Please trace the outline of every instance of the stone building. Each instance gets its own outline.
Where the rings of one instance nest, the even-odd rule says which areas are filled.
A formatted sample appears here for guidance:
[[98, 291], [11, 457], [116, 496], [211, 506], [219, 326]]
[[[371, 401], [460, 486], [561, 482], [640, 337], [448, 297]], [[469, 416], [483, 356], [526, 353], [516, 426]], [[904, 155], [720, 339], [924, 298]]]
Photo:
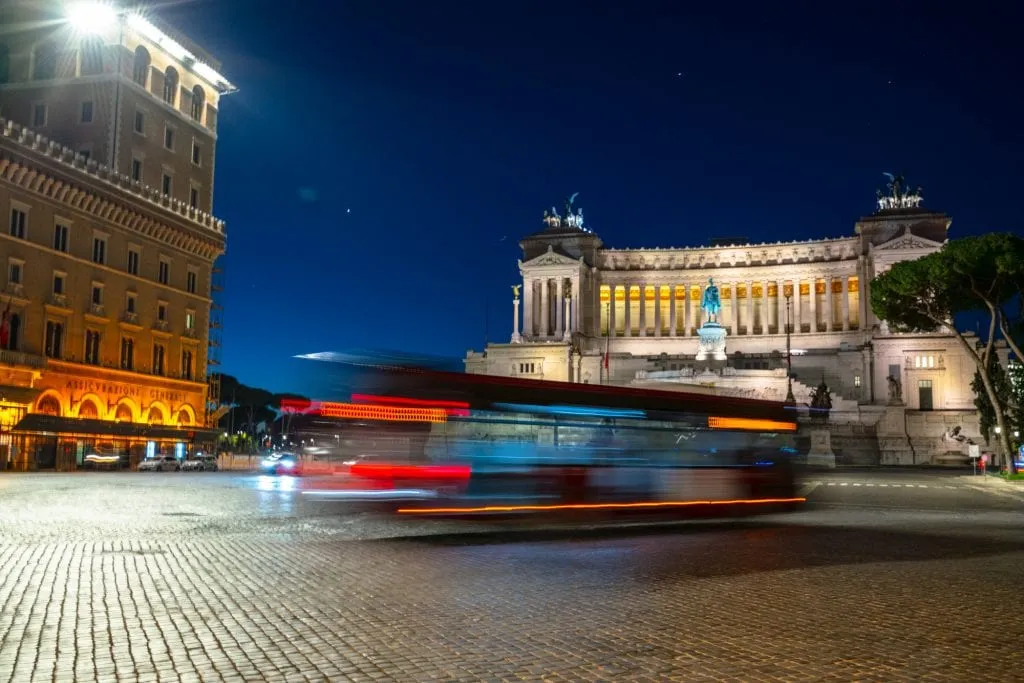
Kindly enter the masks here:
[[[554, 380], [639, 386], [783, 400], [791, 389], [797, 405], [807, 407], [815, 386], [824, 382], [832, 394], [832, 434], [842, 462], [922, 463], [945, 457], [947, 450], [957, 451], [956, 461], [967, 447], [950, 446], [946, 434], [959, 425], [959, 433], [977, 437], [977, 422], [970, 383], [976, 370], [972, 359], [949, 331], [932, 334], [896, 334], [874, 316], [869, 304], [871, 280], [899, 261], [919, 258], [942, 247], [952, 220], [943, 213], [922, 208], [920, 191], [909, 191], [894, 177], [886, 193], [878, 193], [876, 212], [857, 221], [850, 236], [799, 242], [750, 243], [744, 238], [719, 240], [703, 247], [610, 249], [584, 224], [582, 212], [567, 201], [563, 216], [554, 208], [544, 214], [542, 228], [522, 240], [521, 285], [513, 286], [514, 326], [509, 343], [491, 344], [482, 353], [470, 351], [465, 362], [467, 372]], [[711, 283], [719, 290], [721, 305], [718, 321], [725, 330], [724, 356], [698, 361], [701, 328], [707, 319], [701, 309], [702, 296]], [[792, 363], [792, 385], [786, 363]]]
[[69, 468], [138, 458], [146, 452], [185, 451], [215, 437], [207, 426], [208, 368], [213, 262], [225, 250], [225, 225], [211, 214], [218, 99], [233, 90], [214, 60], [186, 39], [140, 15], [118, 11], [112, 4], [6, 3], [0, 20], [7, 29], [0, 44], [0, 208], [8, 222], [0, 236], [0, 264], [5, 269], [0, 304], [8, 319], [6, 346], [0, 353], [0, 462], [16, 468]]

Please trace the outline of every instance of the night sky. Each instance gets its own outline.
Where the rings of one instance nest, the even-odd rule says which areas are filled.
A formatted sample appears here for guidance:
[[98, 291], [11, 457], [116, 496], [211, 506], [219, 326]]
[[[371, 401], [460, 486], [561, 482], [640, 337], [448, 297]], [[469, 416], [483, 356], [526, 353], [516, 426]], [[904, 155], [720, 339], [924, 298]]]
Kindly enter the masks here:
[[330, 349], [374, 347], [456, 356], [489, 340], [506, 342], [511, 331], [511, 284], [517, 282], [518, 239], [539, 228], [542, 211], [576, 191], [591, 228], [610, 246], [689, 246], [720, 236], [745, 236], [756, 242], [852, 235], [854, 220], [873, 211], [874, 191], [884, 185], [883, 171], [906, 172], [909, 184], [924, 186], [925, 205], [953, 216], [952, 237], [994, 230], [1020, 231], [1024, 108], [1019, 30], [1024, 14], [1016, 2], [929, 3], [875, 2], [842, 3], [524, 2], [385, 0], [335, 1], [204, 0], [176, 5], [163, 15], [219, 57], [240, 92], [222, 100], [214, 213], [228, 221], [223, 369], [245, 382], [280, 391], [292, 388], [290, 355]]

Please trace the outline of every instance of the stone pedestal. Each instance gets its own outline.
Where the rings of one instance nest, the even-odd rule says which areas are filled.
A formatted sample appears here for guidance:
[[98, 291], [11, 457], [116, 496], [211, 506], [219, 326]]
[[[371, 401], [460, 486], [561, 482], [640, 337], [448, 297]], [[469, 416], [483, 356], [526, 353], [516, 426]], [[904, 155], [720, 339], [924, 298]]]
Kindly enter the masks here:
[[880, 465], [918, 465], [917, 458], [907, 433], [906, 412], [906, 406], [899, 404], [886, 406], [882, 415], [876, 426], [876, 431], [880, 454]]
[[836, 468], [835, 455], [831, 447], [831, 434], [829, 430], [825, 425], [819, 427], [813, 427], [810, 431], [811, 446], [807, 456], [806, 464], [810, 467], [825, 468]]
[[715, 322], [706, 322], [697, 331], [699, 339], [698, 350], [695, 359], [696, 361], [713, 360], [722, 361], [726, 360], [726, 343], [727, 329]]

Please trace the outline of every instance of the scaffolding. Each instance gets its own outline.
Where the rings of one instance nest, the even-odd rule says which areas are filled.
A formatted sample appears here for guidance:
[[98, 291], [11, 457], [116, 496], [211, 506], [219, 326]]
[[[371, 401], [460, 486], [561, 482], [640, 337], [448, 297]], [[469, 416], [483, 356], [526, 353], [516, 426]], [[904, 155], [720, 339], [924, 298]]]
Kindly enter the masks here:
[[211, 304], [209, 318], [207, 358], [207, 378], [208, 388], [206, 406], [206, 427], [214, 427], [225, 412], [221, 402], [221, 371], [220, 373], [223, 318], [223, 307], [221, 303], [221, 299], [224, 288], [224, 271], [223, 256], [214, 262], [211, 273]]

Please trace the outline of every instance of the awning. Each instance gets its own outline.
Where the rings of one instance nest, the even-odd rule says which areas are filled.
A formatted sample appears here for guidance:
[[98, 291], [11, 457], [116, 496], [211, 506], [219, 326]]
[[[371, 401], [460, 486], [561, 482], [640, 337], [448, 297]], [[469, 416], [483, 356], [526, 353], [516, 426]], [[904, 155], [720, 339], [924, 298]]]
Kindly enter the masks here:
[[155, 425], [62, 417], [37, 413], [33, 413], [25, 416], [14, 428], [12, 432], [31, 433], [46, 433], [100, 435], [113, 437], [161, 440], [196, 441], [215, 440], [220, 432], [216, 430], [203, 429], [195, 427], [179, 427], [163, 425]]
[[42, 390], [29, 387], [6, 385], [0, 385], [0, 403], [11, 403], [27, 405], [33, 402], [39, 395]]

